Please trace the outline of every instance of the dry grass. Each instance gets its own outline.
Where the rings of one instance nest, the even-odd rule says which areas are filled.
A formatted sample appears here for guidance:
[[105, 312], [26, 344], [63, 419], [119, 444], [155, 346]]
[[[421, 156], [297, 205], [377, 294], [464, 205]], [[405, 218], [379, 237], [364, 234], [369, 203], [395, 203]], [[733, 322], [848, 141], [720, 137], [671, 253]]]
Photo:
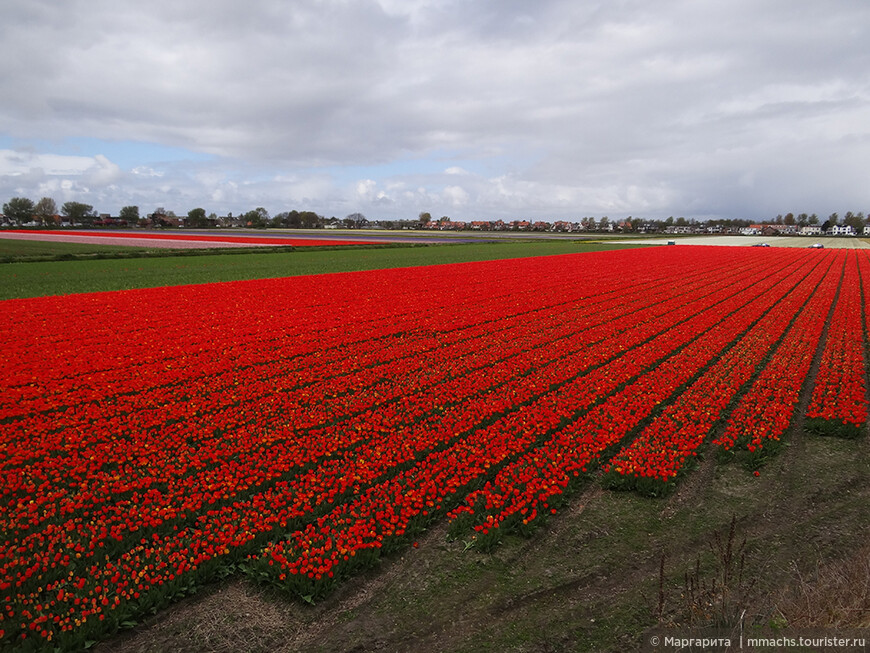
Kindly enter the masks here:
[[790, 627], [807, 628], [870, 628], [870, 542], [851, 556], [835, 562], [818, 561], [810, 574], [803, 572], [795, 565], [795, 584], [786, 591], [778, 606], [778, 611]]
[[[167, 615], [163, 615], [146, 624], [136, 636], [122, 637], [111, 644], [111, 650], [117, 653], [154, 653], [165, 651], [211, 653], [265, 652], [279, 650], [289, 630], [293, 630], [292, 609], [269, 600], [264, 593], [243, 580], [234, 580], [200, 598], [189, 600]], [[105, 644], [97, 647], [97, 652], [105, 650]]]

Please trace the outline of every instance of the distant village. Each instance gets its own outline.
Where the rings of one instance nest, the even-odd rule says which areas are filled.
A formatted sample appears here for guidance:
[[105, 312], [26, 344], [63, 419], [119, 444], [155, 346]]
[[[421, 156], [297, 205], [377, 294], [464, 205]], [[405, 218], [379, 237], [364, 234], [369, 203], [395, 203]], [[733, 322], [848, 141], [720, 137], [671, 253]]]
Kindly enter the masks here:
[[263, 207], [239, 214], [219, 216], [200, 208], [192, 209], [183, 217], [161, 207], [148, 214], [140, 215], [138, 206], [125, 206], [117, 216], [95, 212], [91, 206], [76, 202], [66, 202], [60, 211], [49, 197], [35, 204], [27, 198], [14, 198], [3, 205], [0, 226], [8, 228], [127, 227], [170, 229], [284, 228], [289, 229], [361, 229], [506, 232], [596, 233], [681, 234], [709, 234], [763, 236], [870, 236], [870, 223], [863, 213], [847, 212], [841, 217], [835, 212], [823, 221], [815, 215], [789, 213], [777, 216], [768, 222], [754, 223], [749, 220], [731, 219], [714, 219], [703, 221], [683, 218], [649, 219], [629, 217], [621, 219], [586, 217], [574, 221], [566, 220], [456, 220], [445, 216], [435, 219], [427, 212], [420, 213], [416, 219], [370, 219], [359, 213], [352, 213], [343, 218], [321, 216], [311, 211], [288, 211], [271, 216]]

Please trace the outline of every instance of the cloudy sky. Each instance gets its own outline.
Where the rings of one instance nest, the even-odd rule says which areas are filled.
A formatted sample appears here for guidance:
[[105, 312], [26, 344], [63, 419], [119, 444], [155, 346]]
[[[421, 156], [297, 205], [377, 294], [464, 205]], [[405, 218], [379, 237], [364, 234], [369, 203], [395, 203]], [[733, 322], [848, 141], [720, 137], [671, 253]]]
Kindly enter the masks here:
[[144, 214], [161, 205], [181, 215], [198, 206], [222, 215], [263, 206], [271, 213], [310, 209], [328, 217], [360, 212], [371, 218], [414, 218], [422, 211], [458, 219], [519, 218], [552, 219], [611, 216], [765, 218], [780, 213], [870, 211], [870, 2], [858, 0], [246, 0], [5, 0], [0, 33], [0, 201], [16, 196], [81, 201], [113, 215], [124, 205], [138, 205]]

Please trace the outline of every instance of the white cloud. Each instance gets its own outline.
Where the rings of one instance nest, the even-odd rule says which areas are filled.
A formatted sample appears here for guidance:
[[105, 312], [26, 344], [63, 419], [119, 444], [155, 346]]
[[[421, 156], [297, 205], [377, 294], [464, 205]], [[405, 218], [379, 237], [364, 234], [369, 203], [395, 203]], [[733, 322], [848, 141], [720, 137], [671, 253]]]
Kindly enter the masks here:
[[468, 192], [460, 186], [449, 186], [444, 189], [444, 193], [449, 202], [455, 207], [462, 207], [468, 203], [469, 197]]
[[357, 194], [362, 201], [370, 201], [376, 197], [376, 189], [377, 183], [373, 180], [367, 179], [358, 182], [356, 186]]
[[0, 176], [17, 176], [31, 174], [60, 175], [71, 175], [81, 174], [94, 167], [98, 167], [100, 163], [96, 157], [68, 156], [27, 151], [0, 150]]
[[99, 154], [94, 157], [94, 165], [84, 171], [84, 175], [92, 185], [108, 186], [118, 181], [123, 176], [120, 167], [103, 155]]
[[165, 173], [155, 170], [149, 166], [138, 166], [131, 170], [132, 174], [145, 177], [162, 177]]

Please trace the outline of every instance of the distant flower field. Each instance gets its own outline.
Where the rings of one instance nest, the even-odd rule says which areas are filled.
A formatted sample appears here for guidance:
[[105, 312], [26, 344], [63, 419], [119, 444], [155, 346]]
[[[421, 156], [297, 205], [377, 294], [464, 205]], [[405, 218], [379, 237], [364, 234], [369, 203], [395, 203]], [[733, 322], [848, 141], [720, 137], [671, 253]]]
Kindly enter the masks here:
[[63, 242], [180, 249], [263, 247], [336, 246], [370, 244], [377, 242], [370, 239], [302, 236], [297, 237], [275, 234], [259, 236], [249, 234], [217, 233], [204, 234], [180, 230], [166, 232], [132, 231], [10, 230], [2, 230], [0, 234], [0, 238], [54, 242]]
[[[306, 600], [314, 600], [384, 553], [411, 546], [424, 527], [446, 520], [453, 534], [486, 547], [507, 532], [529, 533], [583, 484], [599, 478], [609, 487], [666, 493], [705, 451], [760, 453], [774, 449], [797, 415], [803, 389], [812, 392], [807, 419], [819, 432], [860, 433], [867, 420], [866, 372], [863, 357], [870, 257], [862, 251], [685, 247], [645, 249], [7, 301], [0, 303], [0, 493], [0, 597], [0, 644], [6, 648], [76, 647], [134, 621], [207, 581], [237, 569]], [[818, 365], [815, 386], [807, 385], [814, 359]]]

